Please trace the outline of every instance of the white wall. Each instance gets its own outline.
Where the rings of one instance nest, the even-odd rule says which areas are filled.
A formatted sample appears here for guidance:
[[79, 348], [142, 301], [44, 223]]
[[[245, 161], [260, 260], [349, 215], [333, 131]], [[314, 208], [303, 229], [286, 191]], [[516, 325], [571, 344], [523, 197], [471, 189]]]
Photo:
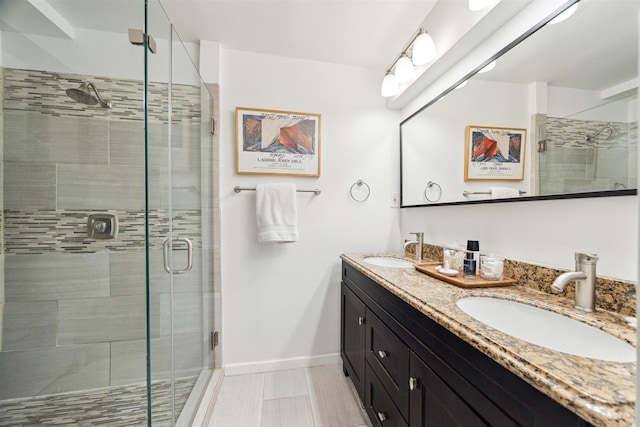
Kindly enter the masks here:
[[[304, 365], [338, 360], [340, 309], [340, 254], [344, 252], [399, 251], [401, 238], [398, 232], [397, 209], [389, 208], [390, 192], [398, 190], [398, 131], [399, 113], [385, 109], [384, 99], [379, 96], [380, 73], [351, 67], [229, 50], [222, 48], [221, 53], [221, 169], [223, 328], [224, 365], [228, 374]], [[320, 178], [276, 176], [242, 175], [235, 174], [235, 106], [318, 113], [322, 115], [322, 169]], [[285, 244], [257, 244], [254, 192], [233, 193], [235, 185], [251, 187], [265, 182], [295, 182], [298, 188], [321, 188], [322, 195], [297, 194], [300, 242]], [[372, 194], [368, 201], [360, 204], [348, 199], [348, 189], [359, 178], [370, 184]]]
[[519, 202], [475, 205], [464, 205], [403, 209], [401, 213], [401, 228], [405, 234], [410, 231], [420, 230], [425, 232], [425, 241], [442, 245], [453, 241], [464, 242], [469, 239], [479, 239], [481, 252], [491, 252], [515, 259], [566, 269], [574, 269], [574, 251], [597, 253], [600, 258], [597, 266], [598, 276], [637, 281], [637, 243], [638, 221], [636, 196], [621, 197]]

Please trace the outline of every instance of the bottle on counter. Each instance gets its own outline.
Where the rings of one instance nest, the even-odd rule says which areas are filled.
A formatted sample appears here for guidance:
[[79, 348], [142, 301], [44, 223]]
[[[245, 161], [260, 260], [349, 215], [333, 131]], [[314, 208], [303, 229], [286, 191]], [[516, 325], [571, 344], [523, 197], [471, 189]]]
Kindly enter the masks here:
[[467, 243], [467, 258], [468, 258], [470, 252], [472, 254], [472, 258], [475, 262], [475, 275], [479, 274], [480, 261], [479, 242], [480, 241], [474, 240], [468, 240]]
[[476, 279], [477, 262], [474, 258], [474, 255], [472, 251], [467, 251], [463, 266], [463, 278], [465, 279], [472, 280]]

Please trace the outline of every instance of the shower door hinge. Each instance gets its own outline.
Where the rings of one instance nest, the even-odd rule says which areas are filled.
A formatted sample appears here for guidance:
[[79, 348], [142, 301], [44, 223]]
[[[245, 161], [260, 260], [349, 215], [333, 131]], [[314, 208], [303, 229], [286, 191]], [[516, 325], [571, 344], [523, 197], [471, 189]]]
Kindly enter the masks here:
[[545, 140], [541, 140], [539, 141], [538, 142], [538, 152], [546, 152], [547, 150], [547, 141]]
[[[128, 32], [130, 44], [144, 46], [144, 39], [145, 35], [143, 30], [138, 29], [129, 29]], [[151, 52], [151, 53], [155, 54], [157, 50], [157, 46], [154, 38], [150, 35], [148, 35], [148, 48]]]
[[211, 332], [210, 333], [210, 349], [212, 350], [219, 345], [219, 336], [218, 331], [213, 331]]
[[215, 120], [212, 116], [210, 119], [210, 128], [209, 130], [211, 135], [215, 135]]

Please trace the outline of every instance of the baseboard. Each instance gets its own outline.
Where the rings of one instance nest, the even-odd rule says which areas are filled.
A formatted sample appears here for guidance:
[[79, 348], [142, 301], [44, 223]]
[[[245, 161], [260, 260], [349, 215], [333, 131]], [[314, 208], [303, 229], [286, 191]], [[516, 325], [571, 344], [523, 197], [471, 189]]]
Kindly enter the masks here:
[[247, 363], [224, 365], [225, 376], [239, 375], [244, 374], [274, 371], [315, 366], [340, 363], [340, 353], [330, 353], [321, 355], [293, 358]]

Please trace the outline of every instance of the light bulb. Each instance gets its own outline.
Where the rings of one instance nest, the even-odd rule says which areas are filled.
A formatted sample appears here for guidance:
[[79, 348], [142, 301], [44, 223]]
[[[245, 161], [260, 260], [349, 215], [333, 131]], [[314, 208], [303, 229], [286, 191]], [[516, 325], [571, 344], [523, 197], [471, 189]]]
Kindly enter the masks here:
[[409, 81], [413, 79], [415, 75], [415, 70], [412, 63], [410, 59], [404, 52], [397, 62], [395, 69], [395, 76], [398, 83], [404, 83]]
[[399, 93], [399, 85], [395, 76], [391, 72], [387, 72], [383, 80], [382, 85], [381, 92], [381, 96], [385, 97], [389, 97], [394, 96]]
[[412, 61], [414, 65], [422, 65], [426, 64], [436, 58], [436, 50], [434, 42], [432, 38], [429, 34], [425, 32], [421, 32], [418, 36], [414, 42], [412, 50]]
[[574, 14], [578, 7], [578, 3], [575, 3], [550, 21], [549, 20], [548, 24], [555, 24], [563, 21], [567, 19], [572, 15]]
[[495, 68], [497, 61], [494, 60], [478, 71], [478, 73], [485, 73]]
[[495, 0], [469, 0], [469, 9], [472, 11], [478, 11], [490, 6], [491, 5], [498, 2]]

